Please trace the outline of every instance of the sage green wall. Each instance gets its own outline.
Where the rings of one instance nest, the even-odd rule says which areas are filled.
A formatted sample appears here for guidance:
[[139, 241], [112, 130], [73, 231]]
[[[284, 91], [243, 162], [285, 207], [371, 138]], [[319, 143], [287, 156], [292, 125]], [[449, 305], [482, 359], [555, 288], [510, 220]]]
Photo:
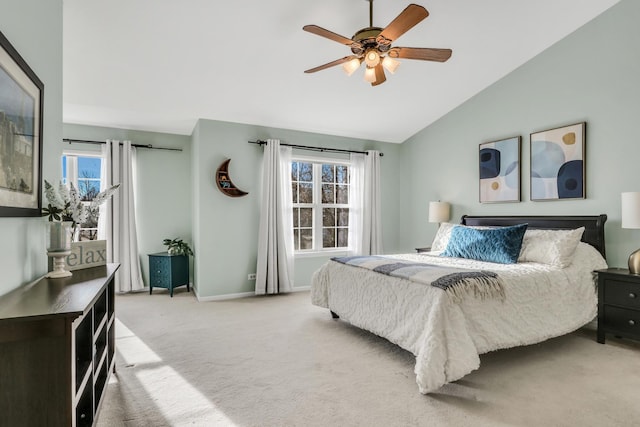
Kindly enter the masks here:
[[[637, 0], [623, 0], [617, 5], [556, 44], [402, 144], [401, 155], [406, 186], [401, 197], [406, 206], [401, 215], [401, 246], [403, 250], [430, 243], [437, 227], [426, 222], [428, 201], [439, 199], [453, 203], [452, 220], [457, 221], [462, 214], [608, 214], [606, 226], [607, 258], [611, 266], [625, 266], [628, 254], [640, 246], [640, 231], [620, 229], [620, 193], [624, 191], [640, 191], [640, 138], [636, 120], [640, 115], [640, 52], [638, 48], [640, 4]], [[581, 121], [587, 121], [586, 178], [587, 200], [544, 202], [529, 201], [529, 133]], [[521, 165], [522, 203], [482, 204], [478, 202], [478, 143], [522, 134], [523, 139]]]
[[[261, 183], [262, 148], [246, 142], [260, 139], [276, 138], [287, 143], [358, 150], [375, 149], [385, 152], [381, 162], [384, 240], [385, 252], [396, 252], [398, 247], [399, 194], [396, 176], [399, 166], [400, 145], [376, 142], [281, 129], [200, 119], [193, 134], [193, 179], [194, 185], [193, 208], [193, 226], [196, 255], [195, 264], [195, 285], [200, 298], [253, 292], [255, 283], [247, 280], [247, 274], [255, 272], [257, 253]], [[214, 179], [216, 169], [227, 158], [231, 159], [230, 174], [235, 184], [241, 189], [250, 192], [246, 197], [231, 198], [218, 191]], [[312, 272], [326, 261], [327, 257], [295, 259], [295, 287], [309, 286]], [[310, 154], [306, 150], [302, 154]]]
[[[44, 84], [43, 149], [42, 155], [43, 177], [52, 180], [58, 180], [60, 176], [56, 163], [61, 149], [59, 143], [62, 133], [62, 0], [0, 0], [0, 30]], [[45, 222], [43, 218], [9, 218], [1, 217], [0, 222], [0, 269], [2, 276], [0, 283], [0, 295], [21, 285], [32, 281], [45, 274], [47, 266], [45, 235]]]
[[[179, 237], [187, 242], [192, 243], [191, 220], [191, 137], [180, 135], [71, 124], [63, 124], [64, 138], [101, 141], [108, 139], [131, 140], [133, 144], [152, 145], [156, 147], [177, 148], [183, 151], [154, 150], [142, 148], [137, 148], [136, 191], [136, 218], [139, 250], [144, 282], [148, 286], [148, 263], [147, 254], [166, 251], [166, 247], [162, 243], [163, 239]], [[100, 145], [82, 144], [64, 144], [63, 148], [78, 151], [100, 151]]]

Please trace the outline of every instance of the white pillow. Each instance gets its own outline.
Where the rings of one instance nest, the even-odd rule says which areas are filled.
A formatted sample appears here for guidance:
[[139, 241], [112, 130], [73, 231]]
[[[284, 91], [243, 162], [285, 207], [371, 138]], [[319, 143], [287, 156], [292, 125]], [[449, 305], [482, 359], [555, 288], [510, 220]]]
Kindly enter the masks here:
[[441, 223], [437, 232], [431, 245], [431, 251], [444, 251], [449, 241], [452, 229], [458, 224], [443, 222], [445, 223]]
[[556, 266], [563, 268], [568, 267], [573, 261], [575, 250], [582, 237], [585, 228], [581, 227], [577, 229], [563, 230], [527, 229], [524, 236], [518, 262], [536, 262]]

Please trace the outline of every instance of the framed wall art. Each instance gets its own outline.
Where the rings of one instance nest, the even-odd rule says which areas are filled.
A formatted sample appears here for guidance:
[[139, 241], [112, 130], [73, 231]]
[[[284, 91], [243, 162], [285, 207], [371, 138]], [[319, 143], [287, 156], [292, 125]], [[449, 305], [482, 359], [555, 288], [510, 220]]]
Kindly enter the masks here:
[[479, 202], [484, 203], [513, 202], [520, 202], [520, 164], [521, 136], [515, 136], [508, 138], [490, 142], [480, 143], [479, 148]]
[[585, 139], [586, 123], [582, 122], [553, 129], [532, 133], [530, 137], [530, 185], [531, 189], [530, 196], [531, 200], [538, 201], [581, 199], [586, 198], [585, 185]]
[[0, 217], [41, 216], [41, 190], [43, 103], [44, 85], [0, 31]]

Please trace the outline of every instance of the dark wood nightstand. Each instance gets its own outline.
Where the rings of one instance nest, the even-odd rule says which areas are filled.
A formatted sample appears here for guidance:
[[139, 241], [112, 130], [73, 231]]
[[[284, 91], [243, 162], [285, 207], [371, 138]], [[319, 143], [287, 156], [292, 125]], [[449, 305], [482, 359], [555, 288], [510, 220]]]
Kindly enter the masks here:
[[181, 286], [186, 285], [189, 293], [189, 257], [186, 255], [171, 255], [165, 252], [148, 254], [149, 260], [149, 293], [152, 294], [153, 287], [160, 287], [169, 289], [170, 295], [172, 297], [174, 288]]
[[622, 337], [640, 340], [640, 275], [631, 274], [628, 269], [610, 268], [596, 271], [598, 275], [598, 318], [597, 339], [598, 343], [605, 343], [605, 333], [611, 333]]
[[431, 251], [431, 247], [422, 247], [418, 248], [415, 248], [416, 252], [419, 253], [425, 252], [429, 252]]

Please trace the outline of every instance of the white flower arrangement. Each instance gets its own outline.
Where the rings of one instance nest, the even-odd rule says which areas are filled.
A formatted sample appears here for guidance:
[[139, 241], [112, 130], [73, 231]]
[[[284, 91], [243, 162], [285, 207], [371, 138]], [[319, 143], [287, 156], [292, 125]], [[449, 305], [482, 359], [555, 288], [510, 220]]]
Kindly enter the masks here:
[[117, 184], [101, 192], [90, 202], [88, 206], [81, 202], [79, 193], [72, 183], [67, 186], [61, 182], [57, 189], [47, 181], [45, 179], [45, 195], [48, 201], [48, 206], [42, 209], [42, 216], [48, 216], [48, 221], [71, 221], [73, 231], [78, 225], [83, 223], [87, 220], [90, 210], [96, 208], [102, 204], [112, 196], [121, 184]]

